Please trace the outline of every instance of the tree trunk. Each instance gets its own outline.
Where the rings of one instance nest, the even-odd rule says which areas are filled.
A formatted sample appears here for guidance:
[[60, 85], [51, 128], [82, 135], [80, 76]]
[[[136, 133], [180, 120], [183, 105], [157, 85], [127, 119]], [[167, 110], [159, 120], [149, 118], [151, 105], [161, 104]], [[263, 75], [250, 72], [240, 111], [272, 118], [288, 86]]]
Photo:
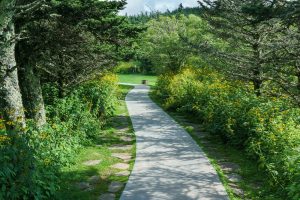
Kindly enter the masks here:
[[26, 64], [25, 66], [20, 69], [19, 74], [21, 85], [20, 83], [22, 94], [23, 102], [26, 112], [26, 117], [30, 119], [33, 119], [39, 127], [43, 126], [46, 122], [46, 115], [44, 103], [40, 81], [40, 77], [34, 72], [34, 67], [30, 64]]
[[62, 75], [60, 75], [58, 81], [58, 94], [59, 98], [64, 98], [66, 96], [65, 85]]
[[13, 122], [8, 124], [7, 128], [11, 130], [16, 130], [21, 127], [24, 128], [26, 124], [25, 123], [25, 117], [24, 112], [18, 79], [18, 71], [16, 66], [15, 51], [15, 43], [16, 45], [15, 36], [15, 28], [13, 20], [13, 14], [14, 1], [6, 1], [1, 1], [0, 6], [2, 7], [0, 15], [0, 93], [1, 109], [4, 115], [4, 119], [8, 122]]
[[257, 79], [253, 81], [254, 87], [254, 89], [256, 96], [259, 96], [257, 97], [261, 96], [261, 91], [262, 81]]
[[259, 47], [260, 42], [260, 38], [259, 35], [256, 35], [255, 38], [256, 42], [252, 45], [254, 56], [253, 60], [255, 61], [254, 64], [256, 66], [254, 66], [252, 71], [253, 75], [252, 81], [254, 85], [254, 91], [256, 95], [257, 96], [261, 96], [261, 88], [263, 83], [262, 78], [262, 64], [261, 55], [262, 53]]
[[261, 96], [261, 89], [263, 81], [261, 79], [261, 74], [260, 67], [258, 67], [254, 69], [253, 72], [253, 76], [254, 76], [252, 81], [254, 86], [254, 91], [256, 95], [256, 96], [260, 97], [258, 96]]
[[299, 72], [296, 74], [297, 78], [297, 86], [298, 94], [300, 94], [300, 72]]

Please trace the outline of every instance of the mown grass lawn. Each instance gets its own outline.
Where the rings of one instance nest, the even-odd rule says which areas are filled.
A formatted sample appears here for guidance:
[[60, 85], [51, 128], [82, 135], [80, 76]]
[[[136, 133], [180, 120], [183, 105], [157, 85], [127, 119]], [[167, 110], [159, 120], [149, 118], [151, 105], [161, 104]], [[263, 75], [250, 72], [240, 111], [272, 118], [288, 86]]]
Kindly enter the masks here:
[[[120, 177], [114, 175], [114, 174], [124, 170], [113, 169], [111, 166], [117, 163], [122, 163], [122, 160], [119, 159], [112, 156], [112, 153], [128, 153], [132, 155], [133, 159], [129, 162], [130, 166], [130, 171], [132, 170], [135, 156], [135, 137], [125, 102], [125, 95], [133, 88], [130, 86], [119, 86], [121, 91], [121, 96], [119, 101], [119, 105], [116, 111], [116, 116], [111, 118], [98, 137], [92, 144], [82, 148], [78, 154], [74, 165], [64, 168], [62, 172], [61, 179], [62, 187], [58, 194], [58, 199], [71, 200], [97, 200], [101, 194], [107, 193], [109, 185], [112, 181], [118, 181], [124, 183], [128, 182], [128, 176]], [[98, 178], [99, 180], [94, 183], [91, 188], [85, 189], [80, 189], [78, 186], [79, 183], [86, 182], [93, 176]], [[117, 152], [108, 148], [114, 145], [133, 145], [132, 149], [128, 150], [121, 150], [121, 152]], [[101, 160], [101, 162], [94, 166], [88, 166], [84, 165], [84, 162], [92, 160]], [[132, 141], [123, 141], [120, 137], [132, 137]], [[118, 191], [120, 192], [115, 193], [117, 198], [120, 197], [122, 190]], [[119, 128], [121, 124], [122, 128]]]
[[138, 74], [118, 74], [119, 80], [119, 82], [124, 83], [137, 84], [141, 84], [142, 82], [142, 80], [148, 80], [150, 86], [154, 86], [155, 85], [157, 80], [157, 76], [146, 75]]

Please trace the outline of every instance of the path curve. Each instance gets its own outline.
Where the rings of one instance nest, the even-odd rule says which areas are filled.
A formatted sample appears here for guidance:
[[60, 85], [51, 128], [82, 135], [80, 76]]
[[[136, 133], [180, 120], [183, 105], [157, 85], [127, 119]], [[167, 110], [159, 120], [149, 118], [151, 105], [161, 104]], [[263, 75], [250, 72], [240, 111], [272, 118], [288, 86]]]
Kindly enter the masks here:
[[229, 199], [225, 190], [216, 172], [203, 152], [189, 134], [168, 115], [151, 100], [148, 95], [149, 87], [145, 86], [137, 86], [126, 96], [126, 102], [136, 135], [137, 139], [137, 152], [135, 164], [132, 173], [126, 186], [121, 196], [121, 200], [214, 200], [225, 200]]

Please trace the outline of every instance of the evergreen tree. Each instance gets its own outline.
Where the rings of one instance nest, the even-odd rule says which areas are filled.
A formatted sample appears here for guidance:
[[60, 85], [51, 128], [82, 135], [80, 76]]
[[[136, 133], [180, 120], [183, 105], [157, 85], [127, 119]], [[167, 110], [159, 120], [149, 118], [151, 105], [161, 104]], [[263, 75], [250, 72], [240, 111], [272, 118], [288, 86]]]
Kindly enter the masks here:
[[[29, 40], [24, 40], [22, 44], [21, 53], [20, 66], [24, 65], [24, 71], [23, 82], [24, 100], [27, 110], [31, 110], [29, 117], [36, 119], [37, 123], [41, 118], [42, 94], [39, 85], [39, 74], [43, 75], [43, 82], [56, 82], [59, 88], [61, 98], [65, 95], [67, 89], [87, 80], [100, 73], [113, 67], [120, 56], [118, 52], [128, 44], [128, 38], [136, 36], [139, 31], [137, 27], [131, 27], [124, 17], [117, 16], [118, 11], [125, 5], [125, 1], [95, 1], [91, 0], [82, 2], [72, 1], [61, 1], [57, 4], [51, 3], [51, 16], [55, 15], [57, 17], [38, 20], [37, 22], [27, 24], [25, 28], [31, 36]], [[29, 53], [23, 49], [34, 49], [37, 51]], [[25, 58], [29, 58], [31, 63], [24, 63]], [[31, 73], [27, 73], [33, 70], [37, 73]], [[32, 80], [37, 80], [34, 85]]]
[[278, 16], [282, 21], [283, 28], [280, 33], [275, 34], [270, 41], [274, 50], [272, 55], [273, 67], [276, 73], [273, 73], [274, 79], [279, 86], [294, 99], [297, 104], [300, 105], [300, 61], [299, 63], [300, 55], [300, 22], [299, 24], [300, 16], [300, 1], [286, 1], [280, 5], [281, 11]]
[[267, 80], [266, 73], [269, 67], [270, 53], [270, 49], [267, 44], [268, 36], [270, 32], [276, 32], [277, 25], [275, 14], [277, 11], [278, 5], [278, 1], [275, 0], [271, 1], [257, 0], [245, 1], [237, 0], [231, 1], [225, 0], [211, 1], [209, 0], [199, 1], [202, 8], [206, 10], [203, 16], [207, 19], [213, 28], [212, 30], [216, 36], [226, 41], [227, 45], [224, 49], [215, 51], [216, 56], [220, 57], [226, 67], [224, 70], [233, 77], [252, 82], [255, 93], [260, 96], [262, 92], [263, 83]]
[[[129, 48], [134, 39], [142, 29], [138, 26], [132, 25], [123, 17], [118, 15], [119, 10], [123, 9], [126, 1], [100, 1], [92, 0], [84, 1], [68, 0], [50, 1], [46, 2], [42, 1], [23, 1], [1, 1], [1, 9], [6, 12], [1, 12], [1, 20], [3, 19], [5, 23], [1, 23], [1, 36], [0, 40], [1, 50], [1, 80], [1, 108], [6, 120], [16, 122], [21, 121], [22, 126], [25, 126], [24, 106], [27, 111], [25, 117], [34, 119], [38, 125], [42, 125], [46, 123], [46, 118], [41, 86], [41, 81], [55, 83], [59, 86], [61, 96], [65, 95], [66, 89], [91, 78], [97, 74], [109, 69], [115, 65], [118, 60]], [[19, 85], [20, 80], [21, 88]]]
[[15, 54], [15, 48], [17, 43], [22, 37], [21, 32], [18, 32], [15, 21], [21, 18], [26, 18], [31, 15], [35, 15], [45, 4], [45, 0], [30, 1], [32, 0], [2, 0], [0, 3], [0, 104], [1, 108], [0, 112], [4, 115], [4, 120], [10, 123], [12, 125], [7, 125], [7, 129], [17, 130], [21, 127], [25, 127], [25, 117], [18, 77], [18, 71]]

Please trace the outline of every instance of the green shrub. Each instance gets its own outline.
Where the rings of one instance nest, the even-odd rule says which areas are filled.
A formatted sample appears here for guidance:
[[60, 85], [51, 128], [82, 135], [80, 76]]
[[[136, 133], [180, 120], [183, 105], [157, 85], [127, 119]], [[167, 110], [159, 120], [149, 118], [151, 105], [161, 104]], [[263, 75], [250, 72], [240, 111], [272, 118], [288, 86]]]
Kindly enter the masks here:
[[72, 137], [78, 137], [82, 143], [86, 143], [90, 139], [95, 137], [101, 130], [101, 126], [100, 122], [93, 113], [91, 113], [89, 109], [89, 105], [86, 104], [84, 100], [80, 98], [77, 92], [65, 98], [56, 100], [56, 104], [47, 107], [48, 114], [49, 118], [48, 121], [53, 127], [62, 126], [66, 127], [66, 132], [72, 132]]
[[118, 96], [117, 88], [118, 88], [116, 76], [111, 75], [107, 75], [96, 80], [86, 83], [78, 87], [67, 96], [61, 99], [58, 96], [57, 89], [53, 86], [47, 85], [44, 96], [49, 99], [45, 99], [47, 111], [47, 124], [41, 128], [37, 128], [33, 122], [27, 120], [27, 128], [17, 133], [12, 132], [5, 129], [6, 122], [0, 118], [0, 199], [53, 199], [56, 191], [59, 187], [59, 177], [61, 168], [72, 164], [77, 151], [84, 145], [91, 142], [94, 137], [101, 135], [101, 126], [105, 124], [105, 119], [113, 114], [114, 112]]
[[[0, 160], [1, 163], [0, 168], [0, 176], [1, 186], [0, 199], [46, 199], [53, 195], [57, 188], [57, 176], [59, 161], [56, 162], [54, 155], [55, 155], [54, 144], [47, 138], [43, 138], [32, 129], [21, 134], [19, 133], [8, 133], [2, 136], [0, 148], [1, 155]], [[56, 149], [61, 148], [61, 144], [55, 144]], [[53, 155], [50, 158], [49, 155]]]
[[267, 172], [270, 184], [279, 188], [284, 187], [292, 197], [299, 196], [299, 171], [299, 163], [300, 133], [299, 124], [300, 109], [294, 108], [287, 99], [282, 99], [266, 97], [257, 97], [250, 91], [247, 86], [239, 82], [227, 81], [219, 74], [215, 71], [208, 68], [198, 69], [186, 68], [176, 75], [169, 74], [160, 77], [155, 91], [155, 95], [164, 100], [164, 106], [168, 109], [174, 109], [189, 114], [193, 114], [195, 118], [199, 120], [199, 123], [203, 123], [211, 133], [222, 138], [224, 142], [237, 148], [245, 151], [249, 157], [257, 161], [259, 167]]
[[106, 75], [100, 79], [89, 82], [85, 84], [81, 87], [79, 92], [80, 94], [81, 99], [84, 99], [89, 106], [90, 108], [91, 113], [95, 114], [98, 118], [102, 118], [102, 119], [110, 116], [114, 114], [118, 98], [118, 80], [116, 75]]

